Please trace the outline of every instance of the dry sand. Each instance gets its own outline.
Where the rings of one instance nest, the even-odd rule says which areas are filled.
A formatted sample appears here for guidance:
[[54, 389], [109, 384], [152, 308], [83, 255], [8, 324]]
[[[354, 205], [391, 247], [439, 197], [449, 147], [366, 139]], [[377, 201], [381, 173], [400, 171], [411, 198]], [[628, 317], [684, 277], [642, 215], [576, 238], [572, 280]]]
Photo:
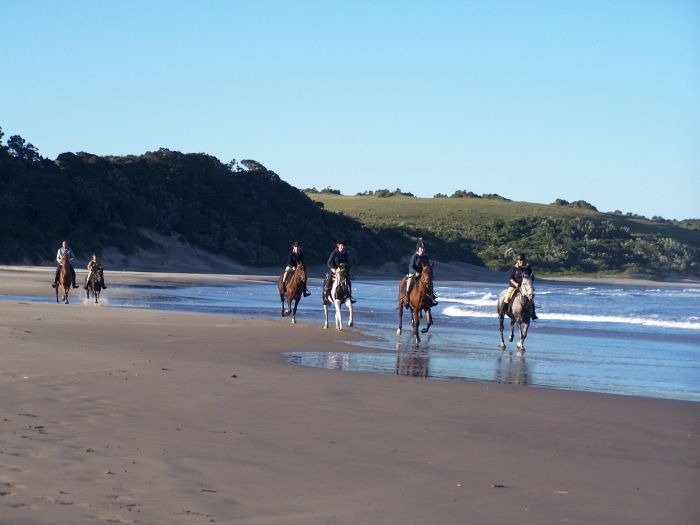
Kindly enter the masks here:
[[[700, 404], [461, 381], [444, 381], [321, 370], [288, 365], [279, 352], [312, 350], [351, 351], [344, 341], [363, 337], [356, 329], [341, 334], [322, 330], [318, 323], [290, 325], [290, 321], [188, 314], [4, 300], [0, 302], [0, 424], [0, 524], [75, 524], [104, 522], [158, 524], [238, 523], [243, 524], [527, 524], [574, 523], [617, 524], [696, 524], [700, 522]], [[1, 268], [0, 294], [50, 295], [45, 270]], [[109, 273], [111, 287], [147, 280], [189, 281], [236, 278]]]

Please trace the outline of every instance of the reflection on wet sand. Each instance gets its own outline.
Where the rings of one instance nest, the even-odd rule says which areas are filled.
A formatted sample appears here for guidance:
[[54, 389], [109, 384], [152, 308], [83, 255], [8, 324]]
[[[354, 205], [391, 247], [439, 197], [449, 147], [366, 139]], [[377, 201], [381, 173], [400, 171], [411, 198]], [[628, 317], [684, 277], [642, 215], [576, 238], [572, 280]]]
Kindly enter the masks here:
[[334, 370], [350, 370], [350, 355], [347, 353], [336, 353], [328, 352], [326, 353], [320, 353], [320, 367], [322, 368]]
[[429, 377], [429, 352], [417, 350], [409, 351], [402, 351], [398, 350], [396, 354], [395, 374], [400, 376], [419, 377]]
[[527, 362], [524, 356], [519, 356], [505, 355], [501, 354], [497, 358], [494, 377], [494, 382], [518, 385], [526, 385], [530, 384], [530, 373]]

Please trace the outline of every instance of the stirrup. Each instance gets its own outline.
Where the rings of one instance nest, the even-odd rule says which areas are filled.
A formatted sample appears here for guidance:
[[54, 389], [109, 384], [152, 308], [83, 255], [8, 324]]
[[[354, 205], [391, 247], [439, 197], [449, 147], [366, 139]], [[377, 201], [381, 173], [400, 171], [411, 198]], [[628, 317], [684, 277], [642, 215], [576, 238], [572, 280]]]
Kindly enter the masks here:
[[310, 292], [306, 291], [304, 291], [303, 294], [304, 297], [308, 297], [312, 295]]
[[57, 288], [57, 282], [56, 284], [55, 282], [51, 284], [52, 289], [53, 288]]

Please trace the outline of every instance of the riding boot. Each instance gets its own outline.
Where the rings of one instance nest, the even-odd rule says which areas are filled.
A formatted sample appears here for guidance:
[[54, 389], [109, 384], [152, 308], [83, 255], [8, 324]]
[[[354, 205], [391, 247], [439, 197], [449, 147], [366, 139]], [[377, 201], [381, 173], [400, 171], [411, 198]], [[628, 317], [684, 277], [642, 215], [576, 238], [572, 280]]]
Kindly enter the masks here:
[[100, 281], [102, 290], [103, 289], [107, 289], [107, 288], [104, 281], [104, 277], [102, 276], [100, 276]]
[[532, 306], [532, 312], [531, 319], [533, 320], [537, 320], [539, 319], [537, 315], [536, 316], [535, 308], [535, 304], [533, 301]]
[[78, 286], [74, 268], [71, 265], [70, 267], [71, 274], [72, 276], [73, 284], [73, 288], [79, 288], [79, 284]]
[[286, 294], [286, 285], [290, 270], [290, 268], [286, 266], [282, 279], [282, 292]]
[[51, 286], [53, 287], [51, 288], [57, 288], [59, 278], [60, 266], [56, 269], [54, 281]]
[[308, 297], [312, 294], [308, 291], [306, 284], [307, 283], [304, 283], [304, 288], [303, 295], [304, 297]]
[[351, 282], [348, 277], [348, 291], [351, 304], [355, 304], [356, 302], [356, 301], [352, 296], [352, 286]]
[[434, 307], [438, 305], [438, 303], [436, 300], [437, 296], [434, 292], [432, 284], [430, 286], [429, 293], [431, 300], [431, 307]]

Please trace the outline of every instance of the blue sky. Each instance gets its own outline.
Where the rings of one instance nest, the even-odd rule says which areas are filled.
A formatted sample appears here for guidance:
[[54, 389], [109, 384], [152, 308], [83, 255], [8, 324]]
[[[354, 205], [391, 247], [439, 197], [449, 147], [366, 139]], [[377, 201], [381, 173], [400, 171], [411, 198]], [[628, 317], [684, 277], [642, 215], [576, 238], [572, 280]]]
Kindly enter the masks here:
[[378, 188], [401, 189], [423, 197], [462, 189], [479, 193], [496, 193], [515, 200], [548, 203], [557, 198], [589, 201], [603, 211], [617, 210], [675, 219], [700, 218], [700, 2], [690, 0], [561, 2], [276, 1], [68, 1], [1, 0], [0, 33], [3, 51], [0, 72], [0, 126], [7, 135], [20, 134], [51, 159], [65, 151], [85, 151], [102, 155], [139, 154], [162, 147], [185, 152], [206, 152], [226, 163], [233, 158], [258, 160], [295, 187], [339, 188], [345, 195]]

